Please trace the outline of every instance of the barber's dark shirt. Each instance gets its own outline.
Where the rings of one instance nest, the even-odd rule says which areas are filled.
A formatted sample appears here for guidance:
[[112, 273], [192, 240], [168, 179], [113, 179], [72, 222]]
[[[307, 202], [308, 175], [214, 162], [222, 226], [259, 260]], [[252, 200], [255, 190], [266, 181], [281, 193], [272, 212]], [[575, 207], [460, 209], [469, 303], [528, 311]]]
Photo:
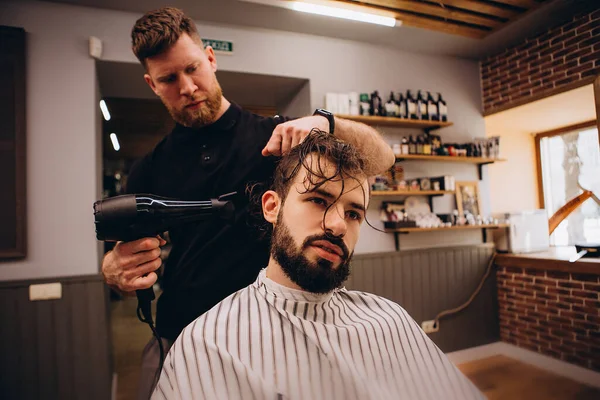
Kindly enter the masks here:
[[269, 118], [257, 116], [232, 104], [222, 117], [211, 125], [198, 129], [187, 128], [179, 125], [157, 145], [155, 149], [132, 167], [127, 186], [127, 193], [147, 193], [184, 200], [208, 200], [230, 192], [238, 192], [235, 221], [230, 225], [219, 219], [195, 223], [169, 231], [172, 244], [172, 249], [165, 265], [163, 280], [163, 292], [157, 303], [157, 329], [160, 336], [174, 340], [185, 326], [229, 295], [253, 282], [261, 268], [265, 267], [268, 261], [268, 243], [260, 238], [255, 225], [249, 223], [246, 183], [270, 181], [275, 167], [275, 157], [262, 157], [261, 151], [268, 141], [276, 125], [287, 120], [278, 116]]

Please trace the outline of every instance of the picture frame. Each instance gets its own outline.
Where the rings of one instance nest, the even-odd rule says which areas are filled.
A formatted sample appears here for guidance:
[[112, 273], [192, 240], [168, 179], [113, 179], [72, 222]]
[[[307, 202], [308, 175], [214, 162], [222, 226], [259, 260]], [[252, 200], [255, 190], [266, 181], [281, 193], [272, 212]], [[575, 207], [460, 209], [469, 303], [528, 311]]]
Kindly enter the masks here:
[[481, 200], [478, 183], [477, 181], [457, 181], [455, 187], [456, 191], [455, 191], [457, 207], [460, 216], [463, 216], [467, 210], [475, 216], [482, 214]]

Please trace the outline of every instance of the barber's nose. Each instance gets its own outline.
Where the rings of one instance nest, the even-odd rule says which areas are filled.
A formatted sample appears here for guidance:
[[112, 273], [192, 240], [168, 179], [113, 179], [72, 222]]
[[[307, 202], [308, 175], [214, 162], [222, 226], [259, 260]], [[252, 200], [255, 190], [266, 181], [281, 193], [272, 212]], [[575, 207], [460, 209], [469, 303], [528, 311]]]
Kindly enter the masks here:
[[343, 237], [347, 230], [347, 224], [345, 218], [345, 213], [342, 207], [338, 207], [332, 206], [327, 212], [324, 219], [324, 231], [329, 233], [334, 236], [339, 237]]
[[185, 96], [189, 96], [193, 94], [198, 88], [191, 77], [189, 76], [184, 75], [181, 79], [180, 94]]

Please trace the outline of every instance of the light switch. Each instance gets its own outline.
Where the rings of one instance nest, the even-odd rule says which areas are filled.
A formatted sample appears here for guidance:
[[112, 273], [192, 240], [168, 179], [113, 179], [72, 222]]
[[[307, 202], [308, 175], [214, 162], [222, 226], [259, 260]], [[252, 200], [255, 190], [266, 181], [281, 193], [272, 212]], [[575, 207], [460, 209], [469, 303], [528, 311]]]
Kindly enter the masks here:
[[46, 300], [59, 299], [62, 297], [62, 283], [48, 283], [46, 284], [35, 284], [29, 286], [29, 295], [30, 301]]

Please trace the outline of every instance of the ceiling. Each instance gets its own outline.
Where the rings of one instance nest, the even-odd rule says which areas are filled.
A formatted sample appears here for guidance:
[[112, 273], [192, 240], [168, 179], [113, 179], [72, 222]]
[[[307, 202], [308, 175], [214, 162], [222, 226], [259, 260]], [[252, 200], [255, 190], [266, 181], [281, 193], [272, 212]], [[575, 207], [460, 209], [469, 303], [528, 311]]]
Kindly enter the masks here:
[[364, 1], [340, 0], [329, 3], [359, 4], [370, 8], [389, 12], [405, 25], [473, 38], [483, 38], [495, 31], [499, 30], [513, 22], [524, 14], [535, 9], [551, 0], [496, 0], [492, 1], [482, 0], [368, 0]]
[[[501, 51], [529, 37], [562, 23], [580, 9], [598, 7], [598, 0], [371, 0], [351, 3], [378, 3], [378, 7], [397, 8], [397, 13], [403, 24], [399, 27], [391, 28], [296, 12], [289, 9], [265, 4], [281, 2], [280, 0], [169, 0], [169, 5], [181, 8], [197, 22], [202, 23], [287, 31], [377, 44], [411, 52], [451, 56], [478, 60]], [[164, 0], [45, 0], [53, 2], [131, 12], [141, 15], [145, 12], [165, 5]]]

